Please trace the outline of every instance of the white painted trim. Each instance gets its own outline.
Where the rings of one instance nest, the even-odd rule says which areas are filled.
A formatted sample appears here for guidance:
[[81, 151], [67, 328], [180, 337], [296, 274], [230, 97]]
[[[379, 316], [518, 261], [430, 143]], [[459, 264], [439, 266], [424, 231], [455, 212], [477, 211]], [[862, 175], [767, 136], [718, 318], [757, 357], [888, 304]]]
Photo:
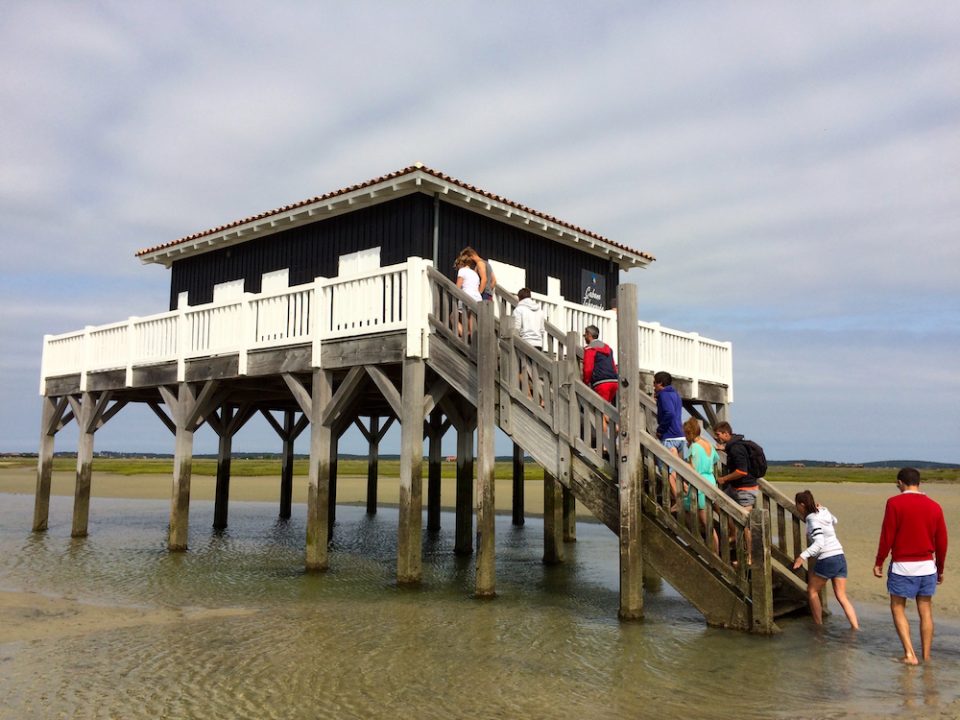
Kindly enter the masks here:
[[[178, 380], [184, 381], [186, 362], [195, 358], [239, 354], [239, 374], [244, 375], [250, 350], [311, 344], [313, 367], [320, 366], [322, 343], [328, 339], [355, 337], [384, 332], [405, 331], [408, 357], [426, 357], [429, 345], [428, 317], [432, 300], [426, 269], [432, 262], [415, 256], [404, 263], [333, 278], [316, 278], [313, 283], [190, 307], [62, 334], [45, 336], [41, 364], [40, 394], [44, 394], [47, 378], [80, 373], [81, 390], [86, 388], [88, 373], [122, 369], [130, 387], [135, 369], [175, 360]], [[639, 322], [639, 367], [644, 371], [666, 370], [695, 384], [706, 382], [727, 385], [727, 401], [732, 402], [732, 345], [648, 322]], [[561, 328], [581, 332], [588, 324], [598, 325], [602, 339], [617, 350], [617, 313], [568, 302], [562, 296], [533, 294], [544, 308], [547, 319]], [[547, 284], [552, 291], [559, 290], [557, 282]]]

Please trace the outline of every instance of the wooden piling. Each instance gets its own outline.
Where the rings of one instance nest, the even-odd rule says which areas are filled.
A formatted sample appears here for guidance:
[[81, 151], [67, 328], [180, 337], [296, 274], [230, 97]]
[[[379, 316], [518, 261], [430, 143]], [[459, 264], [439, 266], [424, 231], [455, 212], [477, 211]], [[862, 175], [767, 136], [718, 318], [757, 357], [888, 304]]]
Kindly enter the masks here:
[[771, 533], [769, 512], [758, 504], [751, 510], [749, 518], [751, 534], [751, 570], [750, 577], [751, 599], [751, 628], [754, 633], [771, 634], [778, 630], [774, 622], [772, 571], [770, 544]]
[[78, 426], [78, 440], [75, 491], [72, 524], [71, 537], [77, 538], [86, 537], [88, 533], [88, 524], [92, 475], [92, 462], [94, 443], [94, 415], [96, 402], [93, 394], [86, 392], [80, 397], [79, 412], [75, 406]]
[[525, 500], [524, 496], [525, 468], [524, 462], [525, 456], [523, 448], [516, 443], [513, 443], [513, 474], [512, 497], [512, 524], [515, 526], [523, 526], [525, 523], [525, 517], [524, 510]]
[[48, 525], [50, 498], [55, 440], [55, 435], [60, 425], [60, 419], [67, 405], [67, 401], [65, 397], [58, 401], [50, 397], [43, 397], [41, 401], [41, 429], [38, 456], [34, 514], [32, 529], [36, 532], [47, 530]]
[[368, 463], [366, 509], [367, 515], [375, 515], [377, 511], [378, 479], [379, 467], [379, 449], [380, 437], [379, 416], [373, 415], [370, 419], [370, 428], [367, 436], [368, 444]]
[[458, 555], [469, 555], [473, 553], [473, 485], [474, 463], [474, 433], [472, 427], [457, 427], [457, 453], [455, 525], [455, 542], [454, 553]]
[[332, 374], [316, 367], [312, 374], [312, 390], [308, 407], [303, 409], [310, 415], [311, 438], [308, 477], [306, 550], [306, 570], [311, 571], [325, 571], [328, 567], [328, 509], [330, 469], [329, 465], [332, 433], [330, 426], [323, 423], [324, 412], [332, 397]]
[[565, 552], [563, 544], [563, 488], [554, 476], [544, 470], [544, 539], [543, 564], [559, 564], [565, 560]]
[[[213, 528], [217, 530], [226, 529], [228, 522], [232, 453], [232, 434], [224, 430], [219, 435], [217, 472], [215, 490], [215, 502]], [[232, 411], [225, 407], [221, 418], [227, 423], [232, 419]]]
[[403, 360], [400, 479], [399, 488], [399, 517], [397, 563], [397, 581], [401, 584], [418, 584], [422, 577], [422, 551], [421, 547], [422, 507], [423, 420], [425, 368], [423, 358], [408, 357]]
[[285, 410], [284, 415], [282, 442], [282, 455], [279, 510], [279, 518], [285, 520], [290, 518], [292, 513], [292, 498], [294, 467], [295, 428], [295, 412], [291, 410]]
[[495, 451], [494, 436], [496, 425], [496, 408], [498, 393], [496, 380], [498, 367], [497, 341], [493, 303], [483, 301], [478, 308], [478, 364], [477, 417], [478, 441], [477, 464], [477, 546], [475, 594], [479, 597], [493, 597], [495, 593]]
[[567, 488], [563, 488], [562, 493], [562, 514], [563, 542], [567, 543], [576, 542], [576, 500], [572, 491]]
[[428, 461], [427, 526], [428, 532], [438, 532], [441, 528], [441, 492], [443, 419], [441, 410], [436, 409], [431, 412], [427, 425], [428, 433]]
[[643, 617], [643, 586], [641, 487], [641, 466], [642, 444], [640, 438], [646, 424], [639, 396], [639, 349], [636, 286], [622, 283], [617, 289], [619, 363], [620, 381], [618, 392], [618, 405], [620, 421], [616, 465], [619, 485], [620, 519], [619, 545], [620, 553], [620, 597], [619, 616], [623, 619], [638, 619]]

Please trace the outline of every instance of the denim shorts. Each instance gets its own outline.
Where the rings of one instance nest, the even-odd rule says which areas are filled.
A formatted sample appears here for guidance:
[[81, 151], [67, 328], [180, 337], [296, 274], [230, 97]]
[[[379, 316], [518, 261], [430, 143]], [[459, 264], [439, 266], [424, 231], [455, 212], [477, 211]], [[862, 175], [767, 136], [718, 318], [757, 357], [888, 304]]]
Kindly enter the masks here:
[[817, 558], [814, 567], [814, 573], [818, 576], [825, 579], [843, 578], [847, 578], [847, 564], [845, 559], [845, 555], [842, 553], [826, 558]]
[[[660, 441], [663, 446], [669, 450], [675, 448], [680, 459], [685, 459], [687, 451], [687, 444], [686, 439], [681, 437], [682, 438], [665, 438]], [[656, 458], [656, 466], [658, 470], [666, 471], [666, 465]]]
[[723, 490], [727, 495], [742, 507], [746, 508], [750, 508], [755, 506], [757, 498], [757, 491], [725, 486]]
[[919, 596], [933, 597], [937, 586], [937, 573], [919, 576], [903, 576], [889, 571], [887, 582], [888, 593], [893, 596], [913, 599]]

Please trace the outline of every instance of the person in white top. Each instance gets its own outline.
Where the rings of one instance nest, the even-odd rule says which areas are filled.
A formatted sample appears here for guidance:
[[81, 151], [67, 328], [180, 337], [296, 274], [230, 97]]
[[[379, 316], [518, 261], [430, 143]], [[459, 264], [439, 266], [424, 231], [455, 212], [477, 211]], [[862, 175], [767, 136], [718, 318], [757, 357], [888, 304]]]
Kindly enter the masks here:
[[476, 270], [476, 265], [475, 261], [464, 253], [460, 253], [455, 263], [455, 268], [457, 268], [457, 287], [464, 291], [472, 299], [478, 301], [482, 301], [480, 289], [480, 277]]
[[538, 349], [542, 348], [544, 325], [543, 313], [540, 304], [531, 297], [531, 289], [524, 287], [518, 291], [517, 295], [519, 302], [513, 312], [513, 316], [516, 330], [519, 337]]
[[853, 629], [859, 630], [858, 619], [854, 608], [846, 594], [847, 567], [843, 548], [838, 539], [834, 527], [838, 521], [827, 508], [816, 503], [809, 489], [796, 494], [795, 501], [798, 513], [805, 519], [807, 532], [808, 546], [795, 560], [793, 568], [798, 569], [804, 560], [808, 560], [807, 585], [808, 601], [815, 624], [822, 625], [822, 608], [820, 600], [820, 593], [828, 580], [831, 580], [835, 596]]

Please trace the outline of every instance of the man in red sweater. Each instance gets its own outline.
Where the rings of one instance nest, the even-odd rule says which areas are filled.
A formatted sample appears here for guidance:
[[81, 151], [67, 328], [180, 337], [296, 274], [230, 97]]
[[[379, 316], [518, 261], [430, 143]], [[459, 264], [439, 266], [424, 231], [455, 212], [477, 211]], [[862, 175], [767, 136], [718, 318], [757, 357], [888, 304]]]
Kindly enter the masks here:
[[873, 575], [879, 578], [883, 576], [883, 564], [888, 554], [892, 552], [887, 584], [893, 621], [904, 651], [901, 662], [910, 665], [920, 664], [911, 642], [909, 625], [905, 610], [907, 598], [915, 598], [920, 622], [922, 661], [929, 661], [934, 632], [932, 597], [938, 584], [942, 583], [947, 549], [947, 533], [943, 512], [940, 505], [919, 491], [920, 475], [915, 468], [902, 468], [897, 475], [897, 484], [900, 494], [887, 500]]

